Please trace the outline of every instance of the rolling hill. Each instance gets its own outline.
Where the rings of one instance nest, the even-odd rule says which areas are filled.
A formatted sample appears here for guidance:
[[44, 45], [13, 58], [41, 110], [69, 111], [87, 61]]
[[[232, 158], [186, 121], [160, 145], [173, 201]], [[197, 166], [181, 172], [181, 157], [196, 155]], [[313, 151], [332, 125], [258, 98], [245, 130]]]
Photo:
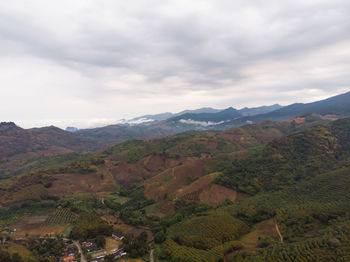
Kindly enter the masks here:
[[[34, 129], [23, 129], [12, 123], [0, 123], [1, 164], [4, 169], [17, 167], [10, 177], [3, 176], [0, 185], [0, 234], [11, 239], [4, 245], [0, 244], [0, 257], [7, 252], [7, 246], [15, 244], [17, 248], [26, 249], [25, 256], [32, 256], [32, 261], [39, 261], [37, 252], [33, 243], [39, 244], [42, 254], [49, 254], [48, 239], [41, 240], [34, 235], [56, 235], [59, 242], [60, 235], [78, 240], [109, 238], [111, 230], [121, 231], [125, 236], [124, 248], [135, 257], [148, 256], [148, 241], [153, 241], [155, 261], [231, 261], [235, 262], [274, 261], [348, 261], [350, 257], [349, 161], [350, 157], [350, 120], [347, 116], [349, 93], [329, 99], [309, 104], [296, 104], [260, 115], [241, 117], [233, 121], [255, 121], [260, 123], [239, 126], [225, 130], [186, 131], [186, 126], [180, 119], [161, 121], [154, 125], [111, 127], [91, 130], [93, 135], [66, 132], [54, 127]], [[215, 113], [196, 113], [197, 120], [211, 121], [215, 115], [229, 127], [233, 123], [224, 119], [241, 113], [233, 108]], [[269, 117], [282, 119], [295, 115], [299, 116], [280, 121], [262, 120]], [[84, 153], [98, 148], [104, 145], [110, 145], [95, 152]], [[174, 130], [187, 132], [169, 136]], [[116, 140], [116, 131], [123, 135], [120, 140]], [[145, 136], [159, 137], [145, 141]], [[128, 140], [111, 146], [114, 141]], [[23, 243], [15, 243], [18, 236]], [[129, 140], [135, 136], [141, 139]], [[203, 126], [199, 130], [211, 127]]]
[[[188, 132], [168, 137], [150, 140], [130, 140], [69, 162], [65, 162], [13, 177], [0, 183], [0, 226], [4, 228], [18, 227], [18, 234], [25, 236], [26, 231], [44, 230], [46, 223], [66, 223], [58, 227], [50, 227], [51, 232], [62, 233], [65, 229], [73, 227], [71, 237], [78, 232], [84, 235], [84, 227], [88, 227], [92, 238], [96, 230], [92, 222], [86, 223], [84, 218], [92, 216], [98, 227], [108, 225], [125, 233], [128, 227], [154, 233], [154, 252], [156, 261], [245, 261], [329, 261], [335, 257], [348, 259], [350, 255], [349, 182], [350, 118], [331, 121], [310, 115], [278, 122], [266, 121], [222, 131]], [[29, 225], [27, 220], [32, 221], [45, 214], [46, 218]], [[58, 220], [56, 214], [64, 214], [68, 218]], [[103, 224], [103, 219], [111, 221]], [[134, 239], [129, 234], [125, 238]]]
[[11, 122], [2, 122], [0, 125], [0, 176], [6, 175], [18, 169], [22, 169], [25, 165], [29, 165], [34, 162], [43, 157], [48, 157], [66, 154], [76, 152], [82, 152], [90, 150], [94, 150], [98, 147], [95, 140], [82, 138], [71, 133], [52, 126], [40, 128], [26, 129], [21, 128]]
[[[39, 165], [44, 169], [43, 173], [39, 172], [37, 178], [31, 174], [24, 175], [31, 181], [28, 186], [32, 183], [46, 184], [42, 182], [43, 177], [53, 182], [53, 187], [47, 192], [67, 191], [69, 195], [75, 193], [74, 188], [81, 188], [73, 183], [84, 183], [83, 178], [79, 177], [79, 173], [90, 173], [93, 178], [100, 172], [107, 173], [110, 178], [116, 181], [105, 186], [118, 185], [127, 187], [135, 183], [141, 183], [145, 188], [146, 195], [155, 199], [162, 198], [166, 195], [173, 197], [181, 194], [180, 189], [187, 185], [192, 180], [219, 170], [220, 159], [224, 160], [224, 166], [235, 158], [235, 153], [241, 154], [248, 150], [265, 144], [276, 138], [305, 129], [324, 121], [319, 119], [311, 118], [298, 118], [292, 120], [280, 122], [265, 122], [258, 125], [249, 125], [220, 132], [191, 132], [154, 140], [132, 140], [107, 148], [96, 153], [94, 157], [90, 156], [80, 156], [81, 160], [76, 160], [78, 156], [59, 159], [53, 163], [62, 167]], [[54, 186], [63, 186], [67, 183], [61, 183], [60, 179], [67, 180], [62, 174], [70, 173], [72, 178], [72, 190], [58, 189]], [[7, 192], [0, 190], [1, 193], [9, 196], [3, 197], [2, 204], [9, 203], [18, 199]], [[15, 188], [22, 190], [25, 180], [22, 176]], [[103, 180], [97, 176], [97, 180], [91, 178], [94, 184], [99, 185]], [[211, 176], [210, 183], [202, 186], [207, 187], [214, 183], [215, 177]], [[91, 191], [85, 185], [82, 190]], [[35, 154], [41, 154], [43, 151], [34, 151]], [[60, 165], [59, 165], [59, 161], [66, 161]], [[202, 188], [194, 187], [197, 191]], [[164, 179], [166, 185], [161, 183]], [[105, 176], [105, 182], [109, 180]], [[89, 175], [85, 175], [86, 180]], [[68, 133], [74, 137], [74, 134]], [[188, 188], [187, 193], [190, 193]]]

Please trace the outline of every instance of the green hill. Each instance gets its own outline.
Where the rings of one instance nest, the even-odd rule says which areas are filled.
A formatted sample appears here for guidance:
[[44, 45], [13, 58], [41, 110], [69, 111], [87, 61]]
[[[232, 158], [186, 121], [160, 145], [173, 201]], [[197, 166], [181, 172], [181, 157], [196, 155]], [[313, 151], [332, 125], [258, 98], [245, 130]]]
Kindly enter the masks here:
[[284, 188], [286, 186], [291, 185], [300, 180], [308, 178], [323, 171], [331, 170], [346, 163], [350, 155], [350, 119], [342, 119], [331, 123], [314, 127], [309, 130], [284, 137], [273, 141], [265, 146], [262, 150], [253, 152], [248, 158], [234, 161], [230, 167], [225, 170], [223, 175], [217, 179], [218, 183], [249, 194], [255, 194], [260, 191], [272, 191]]

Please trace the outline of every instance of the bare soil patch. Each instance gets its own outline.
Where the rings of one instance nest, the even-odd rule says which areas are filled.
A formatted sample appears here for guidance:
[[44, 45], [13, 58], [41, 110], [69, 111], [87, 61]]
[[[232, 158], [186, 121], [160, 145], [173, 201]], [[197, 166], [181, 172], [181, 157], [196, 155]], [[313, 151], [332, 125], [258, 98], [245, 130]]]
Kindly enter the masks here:
[[163, 169], [167, 168], [167, 164], [166, 157], [163, 155], [151, 155], [149, 156], [144, 158], [140, 160], [139, 164], [140, 164], [150, 171], [151, 173], [161, 170], [165, 170]]
[[155, 199], [159, 201], [164, 199], [190, 183], [192, 179], [198, 178], [202, 175], [203, 171], [202, 164], [201, 160], [196, 159], [175, 167], [168, 169], [161, 173], [149, 179], [144, 182], [145, 188], [145, 193], [146, 197]]
[[[270, 219], [261, 222], [255, 225], [251, 232], [242, 237], [241, 242], [243, 245], [243, 250], [248, 252], [255, 251], [259, 250], [258, 245], [259, 241], [264, 239], [267, 237], [272, 237], [277, 236], [277, 233], [275, 227], [275, 221], [274, 219]], [[236, 254], [236, 251], [233, 251], [225, 256], [225, 261], [231, 261], [232, 257]]]
[[146, 232], [148, 237], [147, 238], [148, 241], [152, 241], [153, 239], [153, 232], [150, 230], [141, 228], [137, 228], [130, 225], [128, 225], [119, 220], [119, 223], [114, 225], [113, 228], [116, 230], [120, 230], [124, 235], [128, 234], [132, 234], [136, 236], [139, 236], [142, 232]]
[[122, 241], [119, 241], [111, 237], [107, 237], [106, 240], [106, 250], [108, 254], [111, 254], [113, 250], [117, 249], [122, 245]]
[[263, 239], [267, 237], [272, 237], [277, 235], [275, 224], [275, 220], [274, 219], [270, 219], [261, 222], [255, 225], [255, 228], [249, 233], [243, 237], [241, 241], [242, 241], [245, 250], [249, 250], [256, 249], [259, 241], [259, 239]]
[[54, 181], [52, 186], [48, 190], [50, 195], [55, 195], [62, 196], [74, 194], [79, 193], [94, 193], [100, 190], [101, 186], [101, 180], [100, 176], [94, 173], [89, 174], [58, 174], [54, 176], [56, 180]]
[[182, 189], [178, 190], [178, 194], [177, 198], [182, 198], [189, 201], [204, 202], [211, 204], [217, 204], [224, 201], [228, 199], [232, 201], [235, 201], [237, 197], [237, 192], [231, 189], [218, 185], [214, 184], [214, 179], [221, 173], [213, 173], [200, 178], [192, 183], [186, 187]]
[[116, 167], [112, 169], [112, 172], [116, 179], [120, 184], [128, 184], [134, 181], [142, 180], [150, 176], [150, 172], [144, 168], [143, 168], [136, 164], [122, 163]]
[[58, 233], [62, 233], [66, 227], [66, 226], [57, 225], [47, 226], [42, 226], [42, 223], [46, 220], [47, 216], [33, 216], [31, 217], [26, 217], [22, 219], [13, 225], [12, 227], [16, 229], [16, 232], [12, 234], [13, 239], [14, 238], [20, 237], [24, 237], [27, 235], [25, 234], [32, 235], [38, 235], [42, 236], [49, 235], [54, 235]]

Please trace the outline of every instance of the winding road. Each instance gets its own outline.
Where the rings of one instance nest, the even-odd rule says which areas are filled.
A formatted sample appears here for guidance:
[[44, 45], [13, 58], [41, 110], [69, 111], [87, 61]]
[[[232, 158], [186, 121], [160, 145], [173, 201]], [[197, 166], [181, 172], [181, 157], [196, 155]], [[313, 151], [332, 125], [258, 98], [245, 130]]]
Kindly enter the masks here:
[[87, 262], [87, 260], [86, 260], [81, 247], [80, 243], [77, 241], [73, 241], [74, 245], [78, 248], [78, 250], [81, 255], [81, 262]]

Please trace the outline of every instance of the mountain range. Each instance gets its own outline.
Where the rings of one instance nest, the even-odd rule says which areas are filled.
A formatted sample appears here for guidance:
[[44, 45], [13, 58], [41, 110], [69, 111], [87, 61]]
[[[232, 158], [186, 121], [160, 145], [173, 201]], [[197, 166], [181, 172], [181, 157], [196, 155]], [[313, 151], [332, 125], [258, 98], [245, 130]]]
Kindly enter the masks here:
[[[227, 114], [226, 117], [223, 117], [224, 120], [231, 119], [238, 116], [250, 116], [267, 113], [283, 107], [277, 104], [275, 104], [271, 106], [263, 106], [254, 108], [250, 108], [246, 107], [242, 109], [238, 110], [234, 109], [231, 107], [223, 110], [210, 108], [211, 107], [206, 107], [198, 109], [192, 110], [185, 110], [178, 113], [169, 113], [169, 112], [153, 115], [146, 115], [138, 117], [125, 121], [125, 124], [129, 124], [133, 125], [138, 124], [162, 121], [170, 119], [186, 119], [197, 120], [195, 118], [200, 119], [202, 118], [217, 121], [216, 116], [215, 118], [215, 113], [218, 113], [218, 117], [223, 116], [223, 114]], [[238, 111], [235, 113], [231, 112], [233, 111]], [[227, 113], [223, 113], [224, 110]], [[231, 111], [228, 115], [228, 111]], [[204, 121], [203, 119], [199, 121]]]
[[[79, 254], [71, 243], [84, 244], [83, 253], [89, 258], [97, 254], [112, 262], [115, 257], [112, 250], [120, 250], [139, 261], [210, 261], [214, 262], [225, 261], [237, 262], [288, 261], [308, 262], [346, 261], [350, 260], [350, 209], [349, 205], [350, 169], [350, 92], [342, 95], [309, 104], [296, 104], [272, 109], [237, 110], [233, 108], [212, 112], [188, 112], [149, 124], [119, 125], [68, 132], [55, 127], [23, 129], [11, 122], [0, 124], [0, 242], [0, 261], [12, 262], [53, 261], [64, 260], [64, 255]], [[123, 236], [123, 240], [113, 239], [113, 235]], [[86, 247], [93, 247], [94, 251], [88, 251]]]
[[[231, 107], [223, 110], [219, 110], [210, 108], [203, 108], [196, 110], [186, 110], [176, 114], [167, 113], [155, 115], [147, 115], [131, 120], [136, 121], [143, 119], [149, 119], [139, 124], [119, 124], [98, 128], [76, 130], [70, 127], [68, 132], [52, 126], [43, 128], [23, 129], [17, 126], [13, 123], [0, 123], [0, 160], [1, 174], [4, 175], [13, 172], [15, 167], [21, 166], [21, 170], [26, 166], [30, 166], [43, 156], [55, 156], [70, 152], [74, 153], [93, 151], [106, 146], [120, 143], [132, 139], [148, 139], [164, 137], [192, 130], [196, 131], [215, 130], [226, 130], [235, 127], [247, 124], [259, 123], [266, 120], [279, 121], [297, 117], [313, 113], [325, 118], [335, 119], [350, 116], [350, 93], [346, 93], [328, 99], [306, 104], [298, 103], [283, 107], [279, 105], [266, 106], [255, 108], [245, 108], [238, 110]], [[27, 162], [24, 166], [23, 162]]]
[[344, 94], [329, 98], [328, 99], [306, 104], [298, 103], [283, 107], [279, 105], [267, 106], [255, 108], [245, 108], [238, 110], [231, 107], [223, 110], [213, 112], [207, 108], [189, 112], [185, 111], [178, 115], [174, 116], [165, 113], [168, 118], [164, 120], [150, 121], [136, 125], [121, 125], [119, 124], [98, 128], [78, 130], [76, 134], [84, 138], [105, 139], [106, 143], [121, 142], [130, 139], [146, 139], [170, 135], [192, 130], [202, 131], [207, 130], [225, 130], [230, 128], [247, 124], [259, 123], [265, 120], [280, 121], [312, 113], [320, 115], [327, 118], [340, 118], [350, 116], [350, 92]]

